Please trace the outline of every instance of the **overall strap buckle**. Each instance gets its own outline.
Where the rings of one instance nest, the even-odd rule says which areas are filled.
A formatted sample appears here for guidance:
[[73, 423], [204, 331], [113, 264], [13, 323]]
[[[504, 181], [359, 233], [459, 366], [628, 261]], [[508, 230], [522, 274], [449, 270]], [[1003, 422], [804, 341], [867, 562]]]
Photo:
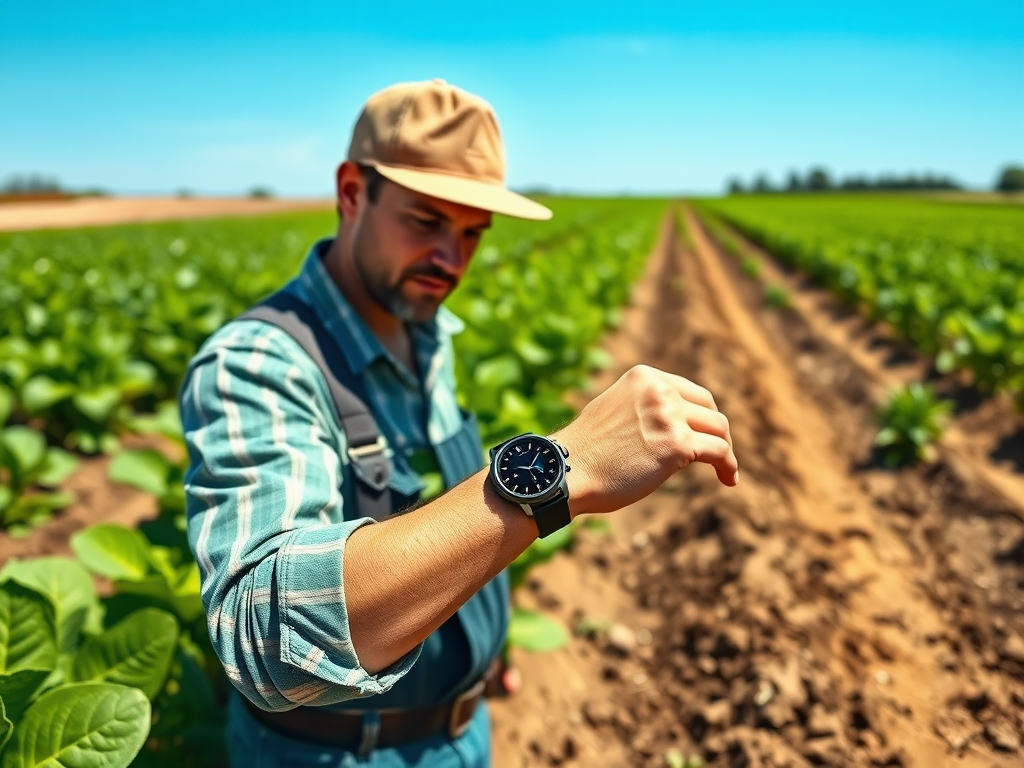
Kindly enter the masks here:
[[379, 435], [376, 441], [365, 445], [348, 447], [347, 454], [351, 462], [353, 470], [359, 479], [375, 491], [380, 492], [387, 488], [390, 482], [393, 470], [390, 453], [386, 439], [383, 435]]

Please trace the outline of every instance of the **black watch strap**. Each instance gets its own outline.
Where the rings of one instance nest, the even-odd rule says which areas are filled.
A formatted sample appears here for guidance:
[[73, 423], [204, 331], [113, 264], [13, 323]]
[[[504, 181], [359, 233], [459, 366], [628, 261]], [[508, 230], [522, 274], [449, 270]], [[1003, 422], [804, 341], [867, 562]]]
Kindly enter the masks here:
[[533, 516], [539, 532], [539, 536], [543, 538], [570, 524], [572, 519], [567, 496], [561, 495], [556, 499], [539, 506], [533, 508]]

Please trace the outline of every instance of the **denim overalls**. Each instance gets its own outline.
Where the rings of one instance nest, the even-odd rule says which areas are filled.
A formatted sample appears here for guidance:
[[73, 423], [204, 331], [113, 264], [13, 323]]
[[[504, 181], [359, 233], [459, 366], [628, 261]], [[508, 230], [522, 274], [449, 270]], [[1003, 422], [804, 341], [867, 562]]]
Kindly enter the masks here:
[[[503, 571], [474, 595], [450, 619], [424, 641], [420, 657], [410, 671], [386, 693], [333, 705], [330, 709], [359, 710], [430, 707], [452, 699], [480, 678], [502, 648], [509, 620], [509, 587], [507, 574]], [[404, 768], [435, 766], [439, 768], [484, 768], [490, 765], [490, 730], [486, 706], [481, 703], [466, 733], [453, 741], [445, 733], [402, 747], [376, 749], [364, 759], [349, 751], [299, 740], [277, 733], [257, 722], [246, 709], [238, 692], [232, 690], [228, 715], [228, 743], [233, 766], [249, 768], [282, 768], [289, 766]], [[460, 430], [431, 446], [446, 489], [479, 471], [485, 463], [475, 415], [460, 408], [463, 418]], [[411, 468], [407, 454], [395, 450], [390, 486], [393, 512], [415, 504], [425, 484]], [[341, 489], [346, 520], [361, 518], [353, 489], [358, 481], [349, 462], [343, 465]], [[378, 427], [391, 446], [397, 443], [388, 432], [388, 420], [378, 418]]]

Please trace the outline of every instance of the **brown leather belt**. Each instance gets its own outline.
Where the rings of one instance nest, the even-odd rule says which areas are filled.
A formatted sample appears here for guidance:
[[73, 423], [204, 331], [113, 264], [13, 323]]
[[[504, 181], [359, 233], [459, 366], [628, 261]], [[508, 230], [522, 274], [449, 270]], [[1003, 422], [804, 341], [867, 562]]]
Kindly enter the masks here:
[[486, 675], [454, 700], [435, 707], [414, 709], [372, 710], [334, 710], [318, 707], [304, 707], [282, 712], [268, 712], [260, 709], [243, 697], [244, 702], [255, 719], [269, 729], [292, 738], [344, 749], [365, 756], [378, 747], [393, 747], [417, 741], [442, 733], [454, 739], [462, 735], [468, 727], [481, 700], [497, 675], [497, 668], [493, 663]]

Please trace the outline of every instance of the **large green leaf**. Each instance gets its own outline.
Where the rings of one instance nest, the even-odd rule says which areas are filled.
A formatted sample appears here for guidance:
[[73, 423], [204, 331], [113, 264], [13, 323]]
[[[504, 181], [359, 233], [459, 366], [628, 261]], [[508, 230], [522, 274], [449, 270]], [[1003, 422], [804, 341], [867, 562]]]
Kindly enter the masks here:
[[150, 449], [126, 450], [119, 453], [111, 462], [108, 473], [111, 480], [129, 485], [160, 497], [164, 496], [168, 490], [168, 480], [172, 464], [161, 452]]
[[182, 441], [182, 426], [178, 406], [176, 402], [172, 400], [160, 403], [154, 414], [137, 415], [130, 419], [129, 425], [132, 430], [144, 434], [159, 434], [177, 441]]
[[73, 454], [60, 448], [52, 447], [46, 451], [45, 458], [39, 474], [35, 480], [38, 485], [50, 488], [56, 487], [65, 481], [78, 467], [80, 462]]
[[2, 695], [0, 695], [0, 754], [2, 754], [3, 750], [11, 735], [13, 730], [13, 725], [7, 714], [5, 702]]
[[555, 650], [564, 647], [568, 642], [568, 633], [562, 625], [543, 613], [514, 607], [508, 632], [508, 644], [533, 652], [543, 652]]
[[151, 701], [163, 685], [177, 644], [179, 629], [178, 623], [172, 615], [155, 608], [147, 608], [136, 612], [102, 634], [87, 639], [75, 657], [71, 670], [71, 680], [77, 682], [104, 681], [133, 686], [143, 691]]
[[150, 704], [142, 692], [133, 688], [107, 683], [80, 683], [57, 688], [43, 695], [27, 710], [0, 760], [1, 768], [126, 768], [141, 749], [149, 731], [151, 715]]
[[83, 414], [93, 421], [99, 424], [105, 423], [113, 411], [121, 401], [121, 394], [117, 387], [105, 385], [88, 390], [77, 392], [72, 399], [74, 406]]
[[109, 579], [139, 580], [145, 577], [149, 569], [148, 546], [142, 534], [135, 530], [111, 523], [94, 525], [71, 537], [71, 547], [84, 565], [95, 573]]
[[0, 673], [8, 673], [24, 669], [52, 669], [56, 666], [58, 655], [54, 610], [49, 601], [41, 594], [13, 581], [8, 581], [0, 585]]
[[13, 722], [17, 722], [33, 697], [50, 674], [47, 670], [24, 669], [16, 672], [0, 675], [0, 697], [4, 701], [8, 718]]
[[21, 399], [23, 407], [30, 413], [39, 413], [55, 404], [72, 396], [74, 392], [74, 386], [67, 383], [59, 383], [46, 376], [35, 376], [25, 383], [21, 392]]
[[26, 475], [42, 465], [46, 454], [46, 446], [45, 437], [39, 432], [26, 426], [12, 426], [0, 432], [0, 440], [17, 461], [20, 472]]
[[514, 355], [504, 354], [484, 361], [477, 366], [473, 376], [478, 386], [489, 389], [496, 390], [506, 386], [518, 386], [522, 379], [522, 369], [519, 361]]
[[99, 605], [91, 576], [80, 564], [70, 558], [58, 557], [43, 557], [26, 560], [9, 562], [0, 573], [0, 581], [9, 578], [46, 596], [54, 608], [59, 638], [59, 646], [62, 652], [71, 654], [78, 645], [80, 632], [87, 623], [98, 624]]
[[188, 623], [199, 617], [203, 611], [202, 601], [197, 588], [198, 578], [193, 576], [197, 568], [194, 563], [189, 566], [182, 567], [186, 572], [182, 574], [183, 582], [177, 585], [178, 574], [173, 574], [174, 582], [162, 574], [154, 574], [138, 580], [115, 580], [114, 585], [121, 594], [140, 596], [173, 613], [184, 623]]

